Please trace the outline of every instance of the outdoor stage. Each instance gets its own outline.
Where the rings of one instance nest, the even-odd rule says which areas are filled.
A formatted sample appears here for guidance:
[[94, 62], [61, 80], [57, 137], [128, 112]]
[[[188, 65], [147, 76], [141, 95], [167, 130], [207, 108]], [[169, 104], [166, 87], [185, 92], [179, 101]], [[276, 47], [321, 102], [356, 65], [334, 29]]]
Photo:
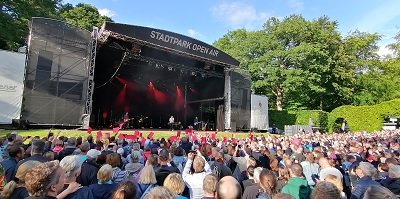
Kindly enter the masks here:
[[[184, 129], [193, 127], [202, 130], [235, 130], [250, 129], [250, 82], [250, 75], [238, 69], [239, 62], [227, 54], [208, 44], [186, 36], [164, 30], [146, 27], [107, 22], [99, 29], [95, 28], [92, 33], [61, 21], [42, 18], [33, 18], [30, 25], [31, 30], [28, 55], [21, 119], [30, 125], [77, 126], [97, 128], [111, 128], [125, 122], [125, 129], [170, 129], [169, 118], [174, 116], [173, 127]], [[196, 120], [199, 125], [194, 127]]]

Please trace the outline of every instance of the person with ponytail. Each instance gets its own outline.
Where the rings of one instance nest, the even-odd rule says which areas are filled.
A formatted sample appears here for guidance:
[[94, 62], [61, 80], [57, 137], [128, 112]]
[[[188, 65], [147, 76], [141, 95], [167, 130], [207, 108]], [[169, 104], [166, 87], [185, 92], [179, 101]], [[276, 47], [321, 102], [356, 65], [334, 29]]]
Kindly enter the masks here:
[[38, 161], [27, 161], [18, 167], [14, 180], [12, 180], [6, 184], [2, 193], [1, 194], [1, 198], [4, 199], [23, 199], [29, 196], [29, 194], [25, 186], [25, 177], [27, 172], [32, 168], [40, 164], [40, 162]]
[[121, 182], [116, 189], [113, 194], [111, 198], [112, 199], [131, 199], [135, 198], [136, 194], [136, 185], [131, 181], [126, 180], [126, 181]]

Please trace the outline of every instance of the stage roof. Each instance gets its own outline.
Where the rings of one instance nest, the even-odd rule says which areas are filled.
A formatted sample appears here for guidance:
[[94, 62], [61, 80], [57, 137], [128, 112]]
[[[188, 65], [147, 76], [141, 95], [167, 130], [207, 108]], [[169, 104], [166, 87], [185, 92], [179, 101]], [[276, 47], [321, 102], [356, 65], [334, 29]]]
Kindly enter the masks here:
[[101, 43], [107, 41], [108, 37], [112, 37], [118, 39], [139, 44], [145, 46], [149, 46], [158, 49], [190, 58], [203, 61], [207, 63], [220, 65], [225, 67], [234, 68], [239, 66], [239, 61], [238, 61], [229, 55], [210, 45], [195, 39], [183, 35], [168, 31], [153, 28], [109, 22], [105, 22], [100, 30], [99, 41]]

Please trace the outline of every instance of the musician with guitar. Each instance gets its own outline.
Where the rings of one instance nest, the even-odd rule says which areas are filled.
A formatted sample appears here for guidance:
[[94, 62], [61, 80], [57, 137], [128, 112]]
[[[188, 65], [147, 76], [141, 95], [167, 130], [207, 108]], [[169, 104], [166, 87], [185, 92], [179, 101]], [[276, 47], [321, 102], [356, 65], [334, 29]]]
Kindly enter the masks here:
[[199, 129], [199, 123], [197, 115], [194, 120], [194, 128], [197, 132]]

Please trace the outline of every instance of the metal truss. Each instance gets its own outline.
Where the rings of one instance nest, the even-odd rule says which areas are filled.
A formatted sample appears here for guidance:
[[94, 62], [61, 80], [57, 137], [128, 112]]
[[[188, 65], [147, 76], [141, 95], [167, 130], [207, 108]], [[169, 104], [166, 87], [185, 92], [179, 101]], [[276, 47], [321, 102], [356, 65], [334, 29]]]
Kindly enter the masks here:
[[[88, 120], [89, 121], [90, 121], [90, 117], [92, 110], [93, 99], [92, 99], [94, 91], [94, 77], [95, 65], [97, 49], [98, 33], [98, 28], [93, 26], [93, 30], [91, 35], [92, 39], [91, 38], [90, 58], [89, 63], [88, 78], [88, 82], [87, 93], [86, 97], [87, 97], [85, 105], [85, 113]], [[82, 123], [84, 124], [82, 127], [87, 129], [89, 124], [84, 122]]]

